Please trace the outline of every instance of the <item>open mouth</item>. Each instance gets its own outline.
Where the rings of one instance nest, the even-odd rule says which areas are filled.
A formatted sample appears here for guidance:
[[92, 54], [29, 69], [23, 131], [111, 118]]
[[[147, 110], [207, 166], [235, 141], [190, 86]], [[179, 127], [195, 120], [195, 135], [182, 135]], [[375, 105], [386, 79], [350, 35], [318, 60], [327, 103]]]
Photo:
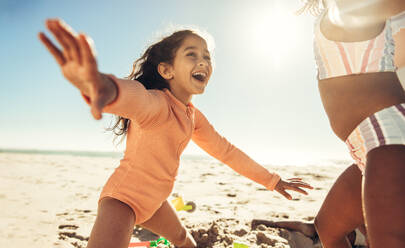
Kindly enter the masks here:
[[201, 82], [204, 82], [207, 76], [208, 75], [204, 72], [195, 72], [197, 73], [193, 73], [192, 76], [192, 77]]

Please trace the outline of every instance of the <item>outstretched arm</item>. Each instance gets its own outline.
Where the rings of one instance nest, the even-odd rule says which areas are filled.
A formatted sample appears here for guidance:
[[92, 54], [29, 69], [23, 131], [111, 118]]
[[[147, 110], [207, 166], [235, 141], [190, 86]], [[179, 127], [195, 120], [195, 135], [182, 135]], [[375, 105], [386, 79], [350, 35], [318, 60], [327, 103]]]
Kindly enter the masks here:
[[264, 167], [257, 163], [243, 152], [228, 142], [225, 138], [218, 134], [202, 113], [196, 110], [195, 117], [195, 129], [192, 138], [194, 142], [208, 153], [230, 167], [238, 173], [264, 186], [270, 190], [275, 190], [288, 199], [293, 199], [285, 190], [293, 190], [305, 194], [307, 193], [300, 187], [312, 189], [311, 186], [303, 182], [299, 178], [295, 178], [285, 181], [281, 179], [279, 175], [270, 172]]
[[92, 115], [96, 119], [101, 119], [103, 112], [112, 113], [133, 120], [141, 126], [146, 126], [152, 123], [156, 123], [159, 118], [163, 120], [168, 113], [166, 103], [159, 92], [153, 91], [149, 91], [139, 82], [135, 80], [129, 80], [119, 79], [111, 75], [106, 75], [99, 72], [97, 67], [97, 63], [93, 52], [91, 39], [83, 34], [78, 35], [66, 24], [62, 21], [57, 19], [49, 19], [45, 22], [47, 27], [62, 48], [60, 50], [43, 32], [39, 33], [39, 38], [53, 56], [60, 67], [65, 78], [77, 88], [80, 90], [86, 101], [90, 106]]
[[117, 95], [117, 89], [115, 83], [108, 77], [100, 73], [97, 67], [97, 63], [90, 44], [90, 39], [83, 34], [78, 35], [66, 24], [62, 21], [57, 19], [47, 19], [46, 24], [47, 28], [53, 35], [61, 46], [61, 51], [43, 32], [39, 33], [39, 38], [53, 56], [60, 67], [65, 78], [82, 92], [82, 94], [88, 97], [92, 115], [96, 120], [101, 119], [101, 115], [103, 107], [114, 101]]

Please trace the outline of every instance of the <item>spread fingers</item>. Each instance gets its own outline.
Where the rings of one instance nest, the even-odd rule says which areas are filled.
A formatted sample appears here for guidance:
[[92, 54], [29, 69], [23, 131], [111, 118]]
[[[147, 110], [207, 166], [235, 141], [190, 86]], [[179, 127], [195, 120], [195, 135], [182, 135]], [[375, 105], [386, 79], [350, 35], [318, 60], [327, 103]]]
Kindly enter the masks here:
[[80, 34], [79, 37], [79, 44], [82, 57], [83, 64], [86, 66], [95, 66], [96, 64], [96, 60], [90, 43], [92, 43], [91, 39], [83, 34]]
[[74, 32], [68, 25], [61, 21], [56, 19], [50, 19], [46, 21], [46, 24], [48, 28], [52, 33], [57, 40], [61, 45], [63, 49], [63, 52], [67, 60], [74, 60], [80, 63], [81, 63], [81, 59], [78, 42], [76, 36]]
[[307, 195], [308, 193], [304, 190], [299, 187], [303, 187], [304, 186], [292, 185], [286, 185], [285, 188], [287, 190], [291, 190]]
[[53, 56], [59, 65], [61, 66], [66, 62], [64, 57], [62, 53], [50, 40], [45, 34], [41, 32], [38, 36], [41, 41], [45, 46], [48, 50]]

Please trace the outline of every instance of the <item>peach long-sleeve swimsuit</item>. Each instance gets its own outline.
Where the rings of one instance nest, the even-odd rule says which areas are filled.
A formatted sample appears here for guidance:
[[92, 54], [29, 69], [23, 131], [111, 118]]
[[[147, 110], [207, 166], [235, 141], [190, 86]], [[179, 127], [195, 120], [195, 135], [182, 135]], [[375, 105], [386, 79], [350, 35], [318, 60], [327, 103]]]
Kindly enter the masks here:
[[191, 104], [185, 105], [172, 95], [169, 90], [147, 90], [139, 81], [119, 79], [111, 75], [111, 77], [117, 86], [118, 92], [117, 98], [110, 104], [104, 108], [103, 112], [111, 113], [130, 119], [127, 135], [126, 148], [123, 159], [108, 180], [101, 193], [100, 200], [106, 197], [111, 197], [123, 202], [130, 206], [136, 215], [135, 224], [140, 224], [148, 220], [168, 197], [173, 189], [175, 178], [178, 171], [180, 156], [190, 139], [212, 156], [231, 167], [232, 169], [272, 191], [280, 179], [277, 174], [271, 173], [234, 146], [216, 132], [202, 113]]

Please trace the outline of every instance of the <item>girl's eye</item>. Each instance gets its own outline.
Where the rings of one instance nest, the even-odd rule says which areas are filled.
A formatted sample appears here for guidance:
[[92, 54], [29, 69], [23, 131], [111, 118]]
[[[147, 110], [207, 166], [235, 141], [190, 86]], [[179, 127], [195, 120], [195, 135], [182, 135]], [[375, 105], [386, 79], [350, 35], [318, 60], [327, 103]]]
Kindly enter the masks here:
[[189, 56], [196, 57], [196, 54], [194, 53], [190, 53], [186, 55]]
[[208, 61], [211, 61], [211, 58], [208, 56], [204, 56], [204, 59]]

